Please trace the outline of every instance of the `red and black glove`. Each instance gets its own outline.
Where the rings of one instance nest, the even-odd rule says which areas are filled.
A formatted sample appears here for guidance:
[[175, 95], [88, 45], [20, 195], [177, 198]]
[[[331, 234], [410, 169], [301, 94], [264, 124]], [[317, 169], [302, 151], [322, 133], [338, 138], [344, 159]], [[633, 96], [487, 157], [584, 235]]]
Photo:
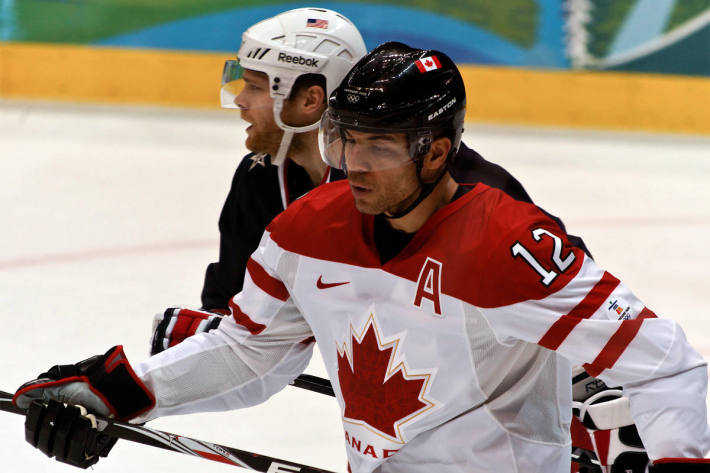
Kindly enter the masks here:
[[655, 461], [649, 469], [649, 473], [710, 473], [710, 459], [701, 458], [663, 458]]
[[185, 339], [197, 333], [204, 332], [217, 328], [224, 316], [230, 313], [227, 311], [220, 311], [216, 313], [199, 309], [177, 308], [169, 308], [162, 314], [155, 314], [153, 324], [153, 330], [151, 338], [150, 354], [154, 355], [163, 351], [181, 342]]
[[155, 397], [134, 372], [127, 360], [121, 346], [115, 346], [103, 355], [98, 355], [72, 365], [58, 365], [21, 386], [13, 398], [13, 403], [19, 407], [27, 410], [25, 425], [25, 436], [27, 441], [47, 455], [65, 463], [82, 468], [86, 468], [96, 463], [100, 456], [106, 456], [117, 440], [100, 433], [94, 414], [124, 420], [129, 420], [152, 409], [155, 405]]
[[572, 388], [573, 392], [573, 410], [574, 416], [571, 428], [573, 451], [573, 458], [577, 455], [598, 462], [599, 466], [579, 466], [579, 473], [646, 473], [650, 461], [631, 416], [628, 400], [619, 389], [610, 389], [602, 381], [587, 374], [580, 366], [573, 370]]
[[[628, 399], [623, 396], [621, 390], [611, 389], [604, 389], [590, 397], [585, 402], [573, 402], [573, 412], [585, 429], [589, 439], [587, 445], [591, 445], [604, 473], [645, 473], [649, 464], [649, 458], [644, 447], [630, 413]], [[580, 444], [581, 433], [574, 429], [572, 441], [575, 446]]]
[[600, 380], [590, 376], [580, 368], [573, 370], [573, 412], [575, 416], [572, 427], [573, 452], [592, 452], [600, 464], [599, 467], [579, 467], [578, 471], [613, 473], [710, 473], [710, 459], [698, 458], [664, 458], [651, 463], [639, 435], [631, 415], [628, 400], [619, 389], [610, 389]]

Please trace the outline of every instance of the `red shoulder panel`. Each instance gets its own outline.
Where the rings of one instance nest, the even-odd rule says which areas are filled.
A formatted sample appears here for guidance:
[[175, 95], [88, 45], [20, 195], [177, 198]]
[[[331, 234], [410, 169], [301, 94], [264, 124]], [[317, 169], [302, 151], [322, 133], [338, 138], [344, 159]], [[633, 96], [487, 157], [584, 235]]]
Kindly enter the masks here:
[[558, 225], [534, 205], [512, 199], [503, 192], [480, 183], [465, 195], [438, 210], [417, 233], [403, 251], [382, 266], [373, 239], [373, 217], [361, 214], [356, 208], [347, 181], [339, 181], [318, 187], [291, 205], [267, 227], [273, 240], [284, 249], [311, 257], [363, 267], [381, 268], [389, 273], [416, 282], [428, 257], [441, 263], [441, 292], [482, 307], [496, 307], [531, 299], [541, 299], [563, 287], [573, 278], [581, 266], [583, 255], [581, 251], [572, 247]]
[[270, 223], [266, 229], [271, 232], [271, 238], [285, 250], [315, 258], [366, 267], [379, 267], [379, 258], [372, 239], [373, 217], [361, 214], [355, 206], [348, 182], [343, 180], [319, 186], [293, 203]]

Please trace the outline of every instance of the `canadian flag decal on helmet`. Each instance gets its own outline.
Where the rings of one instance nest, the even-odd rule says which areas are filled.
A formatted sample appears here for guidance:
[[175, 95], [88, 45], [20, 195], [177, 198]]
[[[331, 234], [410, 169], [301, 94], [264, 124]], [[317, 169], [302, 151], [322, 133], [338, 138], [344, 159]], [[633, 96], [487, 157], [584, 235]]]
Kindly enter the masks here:
[[427, 72], [441, 68], [441, 65], [436, 55], [426, 57], [422, 58], [416, 61], [416, 65], [420, 72], [423, 73]]

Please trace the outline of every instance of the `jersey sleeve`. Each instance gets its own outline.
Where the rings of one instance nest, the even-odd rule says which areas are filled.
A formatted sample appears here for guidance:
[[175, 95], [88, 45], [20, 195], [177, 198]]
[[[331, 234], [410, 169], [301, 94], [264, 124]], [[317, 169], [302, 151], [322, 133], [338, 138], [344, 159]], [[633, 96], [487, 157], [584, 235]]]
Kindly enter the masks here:
[[565, 233], [551, 220], [541, 215], [507, 232], [490, 256], [488, 264], [492, 269], [486, 283], [491, 293], [507, 293], [504, 304], [489, 303], [482, 311], [502, 343], [523, 340], [555, 351], [577, 364], [582, 364], [591, 375], [601, 378], [608, 386], [622, 386], [630, 400], [633, 417], [651, 459], [670, 458], [701, 458], [710, 450], [710, 431], [707, 424], [706, 403], [707, 377], [706, 362], [688, 343], [681, 327], [672, 320], [658, 317], [637, 298], [618, 278], [601, 268], [579, 248], [570, 243]]
[[219, 261], [210, 263], [207, 267], [201, 296], [202, 306], [206, 310], [219, 309], [227, 309], [229, 301], [233, 295], [241, 291], [243, 284], [243, 278], [247, 260], [258, 244], [258, 235], [256, 239], [246, 232], [242, 224], [242, 210], [239, 204], [237, 195], [242, 178], [245, 173], [245, 163], [250, 160], [245, 157], [233, 176], [231, 187], [221, 211], [219, 221], [220, 240], [219, 253]]
[[164, 416], [204, 411], [219, 411], [241, 408], [259, 404], [282, 389], [304, 370], [311, 357], [314, 341], [310, 327], [300, 314], [277, 270], [284, 253], [270, 238], [266, 232], [259, 247], [248, 261], [243, 290], [229, 301], [231, 316], [224, 320], [216, 330], [196, 335], [136, 366], [136, 373], [156, 396], [156, 406], [143, 420]]

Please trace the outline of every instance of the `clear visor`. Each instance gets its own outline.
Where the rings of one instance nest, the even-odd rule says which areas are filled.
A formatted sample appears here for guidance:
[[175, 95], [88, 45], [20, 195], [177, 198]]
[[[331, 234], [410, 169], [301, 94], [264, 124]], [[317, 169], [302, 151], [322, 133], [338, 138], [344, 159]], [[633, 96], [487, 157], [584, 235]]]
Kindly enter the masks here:
[[243, 78], [244, 72], [244, 68], [239, 64], [238, 60], [226, 60], [224, 66], [222, 75], [220, 95], [222, 108], [239, 108], [236, 104], [236, 98], [243, 89], [245, 85]]
[[410, 153], [407, 136], [405, 132], [394, 132], [384, 129], [356, 129], [349, 128], [333, 120], [327, 112], [322, 117], [319, 133], [319, 145], [322, 158], [329, 166], [353, 172], [364, 172], [377, 171], [402, 167], [413, 163], [413, 158]]

